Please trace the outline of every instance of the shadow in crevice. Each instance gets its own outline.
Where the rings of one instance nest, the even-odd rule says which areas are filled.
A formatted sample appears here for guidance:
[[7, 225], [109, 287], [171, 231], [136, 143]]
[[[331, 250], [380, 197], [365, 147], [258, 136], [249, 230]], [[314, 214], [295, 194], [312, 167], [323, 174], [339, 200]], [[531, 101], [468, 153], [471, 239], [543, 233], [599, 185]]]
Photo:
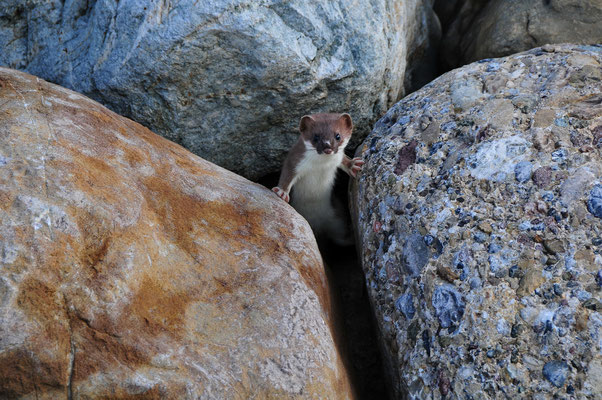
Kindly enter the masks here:
[[352, 379], [358, 399], [388, 399], [389, 395], [387, 377], [384, 370], [379, 348], [376, 323], [369, 301], [362, 269], [354, 247], [342, 247], [331, 244], [326, 248], [321, 242], [320, 249], [322, 253], [331, 289], [336, 297], [337, 321], [338, 340], [342, 347], [343, 356]]
[[[324, 261], [328, 282], [334, 297], [334, 303], [336, 314], [333, 319], [336, 326], [335, 338], [344, 362], [351, 376], [353, 386], [358, 399], [389, 399], [391, 393], [387, 375], [384, 370], [378, 340], [376, 319], [373, 314], [365, 284], [365, 279], [355, 246], [341, 247], [329, 241], [320, 241], [318, 245]], [[349, 215], [348, 206], [348, 187], [349, 177], [345, 174], [339, 172], [333, 194], [344, 207], [344, 212]], [[270, 189], [277, 184], [278, 178], [277, 173], [263, 178], [258, 182]]]
[[[384, 399], [391, 398], [390, 383], [383, 364], [378, 337], [377, 323], [370, 303], [364, 275], [356, 246], [341, 247], [329, 242], [319, 242], [319, 248], [329, 273], [329, 277], [331, 286], [338, 296], [339, 305], [339, 319], [341, 335], [340, 339], [345, 347], [348, 368], [352, 375], [355, 389], [359, 399]], [[339, 173], [335, 184], [334, 195], [344, 207], [344, 212], [347, 217], [348, 227], [352, 229], [349, 215], [348, 198], [349, 176], [343, 173]]]

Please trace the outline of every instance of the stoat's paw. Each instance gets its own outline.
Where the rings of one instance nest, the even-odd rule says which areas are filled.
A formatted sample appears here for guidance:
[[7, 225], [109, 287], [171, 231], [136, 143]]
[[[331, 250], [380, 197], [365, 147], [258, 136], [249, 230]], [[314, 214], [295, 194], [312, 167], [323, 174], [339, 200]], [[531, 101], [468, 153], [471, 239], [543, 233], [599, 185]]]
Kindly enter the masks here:
[[357, 177], [357, 173], [362, 170], [362, 166], [364, 165], [364, 161], [361, 158], [357, 157], [351, 160], [351, 165], [350, 172], [352, 177], [355, 178]]
[[274, 192], [281, 198], [286, 202], [288, 203], [290, 199], [289, 200], [289, 195], [285, 191], [278, 187], [276, 187], [272, 188], [273, 193]]

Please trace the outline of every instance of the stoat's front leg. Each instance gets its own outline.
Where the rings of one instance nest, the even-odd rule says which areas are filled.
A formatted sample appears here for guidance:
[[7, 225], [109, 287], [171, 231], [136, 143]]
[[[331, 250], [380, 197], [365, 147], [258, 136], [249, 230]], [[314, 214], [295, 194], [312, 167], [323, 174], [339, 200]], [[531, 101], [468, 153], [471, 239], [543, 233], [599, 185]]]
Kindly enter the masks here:
[[272, 189], [279, 197], [288, 203], [290, 199], [289, 194], [295, 179], [295, 168], [290, 161], [290, 157], [286, 159], [279, 180], [278, 185]]
[[363, 164], [364, 166], [364, 161], [359, 157], [354, 158], [352, 159], [346, 155], [345, 155], [340, 166], [344, 171], [348, 173], [351, 177], [356, 178], [359, 171], [361, 171]]

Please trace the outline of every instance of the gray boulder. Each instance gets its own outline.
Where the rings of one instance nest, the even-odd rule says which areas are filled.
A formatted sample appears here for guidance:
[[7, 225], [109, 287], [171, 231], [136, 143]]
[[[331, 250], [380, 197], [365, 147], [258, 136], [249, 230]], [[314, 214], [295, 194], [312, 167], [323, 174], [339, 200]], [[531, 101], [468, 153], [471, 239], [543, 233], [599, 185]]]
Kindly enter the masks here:
[[560, 393], [582, 399], [602, 399], [602, 319], [600, 298], [602, 289], [602, 46], [551, 45], [505, 58], [475, 63], [447, 73], [395, 105], [376, 125], [356, 154], [367, 162], [351, 189], [352, 215], [358, 236], [362, 265], [380, 333], [380, 339], [397, 398], [424, 399], [456, 398], [469, 399], [527, 398], [548, 399]]
[[135, 0], [75, 1], [7, 0], [0, 4], [0, 65], [20, 69], [75, 90], [95, 99], [120, 114], [129, 117], [211, 161], [250, 178], [256, 178], [280, 169], [281, 163], [297, 135], [296, 128], [301, 115], [318, 111], [346, 111], [352, 114], [356, 126], [355, 145], [369, 132], [369, 127], [404, 94], [404, 81], [409, 88], [413, 80], [404, 74], [408, 66], [417, 80], [428, 81], [434, 72], [421, 67], [432, 58], [430, 40], [437, 40], [438, 25], [431, 8], [432, 0], [416, 0], [400, 3], [393, 0], [329, 1], [237, 0], [207, 1], [179, 0], [150, 2]]
[[602, 2], [597, 0], [445, 0], [437, 0], [435, 6], [443, 23], [445, 31], [441, 48], [443, 62], [447, 68], [454, 68], [481, 59], [504, 56], [547, 44], [566, 43], [593, 44], [602, 42]]

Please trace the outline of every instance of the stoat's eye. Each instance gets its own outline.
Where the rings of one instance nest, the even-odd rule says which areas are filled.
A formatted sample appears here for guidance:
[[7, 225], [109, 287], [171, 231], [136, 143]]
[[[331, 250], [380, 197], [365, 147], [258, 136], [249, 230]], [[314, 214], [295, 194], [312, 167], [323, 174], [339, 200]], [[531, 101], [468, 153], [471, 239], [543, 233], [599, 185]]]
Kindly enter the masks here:
[[313, 140], [314, 142], [318, 142], [319, 141], [319, 137], [316, 133], [316, 135], [314, 135]]
[[340, 134], [337, 133], [335, 136], [336, 140], [339, 141], [340, 141], [341, 137]]

